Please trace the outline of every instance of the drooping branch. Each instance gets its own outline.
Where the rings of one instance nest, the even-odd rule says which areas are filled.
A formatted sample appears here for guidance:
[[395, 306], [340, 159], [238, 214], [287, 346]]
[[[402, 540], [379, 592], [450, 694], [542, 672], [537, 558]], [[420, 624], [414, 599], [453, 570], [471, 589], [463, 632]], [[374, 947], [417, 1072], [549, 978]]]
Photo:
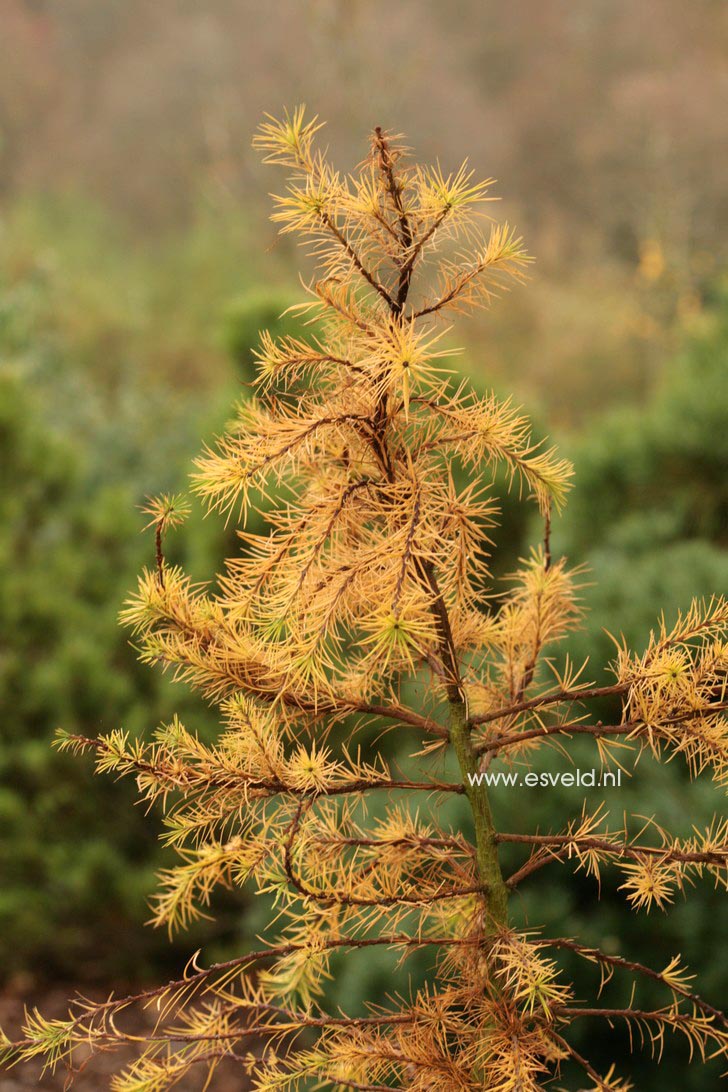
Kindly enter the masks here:
[[728, 1016], [722, 1011], [706, 1002], [696, 993], [669, 979], [664, 972], [657, 971], [639, 962], [622, 957], [605, 953], [600, 949], [582, 945], [567, 938], [545, 938], [540, 942], [550, 947], [572, 951], [589, 961], [598, 963], [610, 968], [619, 968], [646, 977], [663, 985], [674, 993], [694, 1004], [707, 1015], [728, 1027]]
[[641, 861], [650, 857], [663, 864], [668, 863], [704, 865], [728, 869], [728, 846], [722, 849], [698, 850], [686, 850], [664, 846], [654, 846], [631, 842], [626, 839], [583, 837], [576, 835], [523, 835], [498, 832], [495, 839], [500, 843], [530, 845], [539, 851], [507, 879], [507, 886], [512, 889], [537, 870], [551, 862], [561, 860], [565, 854], [570, 856], [581, 853], [599, 853], [612, 860], [630, 860]]
[[578, 1064], [591, 1079], [595, 1082], [595, 1086], [603, 1092], [617, 1092], [616, 1087], [600, 1076], [588, 1060], [581, 1055], [567, 1040], [552, 1028], [548, 1029], [548, 1037], [569, 1057]]

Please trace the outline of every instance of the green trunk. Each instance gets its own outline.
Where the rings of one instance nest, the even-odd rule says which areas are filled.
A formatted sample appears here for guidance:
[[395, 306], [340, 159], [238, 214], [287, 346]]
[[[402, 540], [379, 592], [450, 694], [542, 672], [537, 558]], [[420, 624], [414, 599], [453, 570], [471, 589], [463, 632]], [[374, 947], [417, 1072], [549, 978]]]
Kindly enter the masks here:
[[508, 920], [507, 904], [508, 900], [508, 891], [504, 882], [499, 862], [495, 828], [485, 785], [470, 784], [468, 775], [478, 774], [478, 759], [471, 747], [467, 721], [466, 705], [462, 702], [451, 703], [449, 723], [450, 737], [456, 753], [473, 815], [476, 841], [476, 853], [479, 875], [484, 887], [490, 921], [489, 932], [495, 932], [507, 926]]

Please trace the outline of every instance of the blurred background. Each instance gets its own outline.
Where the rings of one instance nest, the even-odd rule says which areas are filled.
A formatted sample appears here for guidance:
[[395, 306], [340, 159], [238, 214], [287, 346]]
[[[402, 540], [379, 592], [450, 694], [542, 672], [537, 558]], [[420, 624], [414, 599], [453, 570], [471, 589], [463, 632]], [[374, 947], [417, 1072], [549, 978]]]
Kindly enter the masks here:
[[[568, 651], [595, 659], [588, 675], [600, 682], [614, 648], [603, 627], [640, 647], [659, 614], [728, 588], [728, 202], [725, 118], [728, 114], [728, 8], [722, 0], [628, 0], [461, 1], [255, 0], [0, 0], [0, 769], [0, 1017], [19, 997], [47, 1009], [70, 990], [133, 985], [172, 971], [199, 944], [212, 956], [240, 947], [256, 920], [239, 895], [221, 902], [216, 921], [173, 944], [142, 925], [160, 859], [156, 819], [134, 806], [133, 786], [92, 778], [89, 762], [59, 757], [49, 745], [57, 726], [88, 735], [118, 727], [147, 732], [177, 711], [188, 725], [213, 733], [213, 715], [192, 695], [138, 665], [115, 618], [151, 550], [138, 509], [146, 494], [183, 488], [194, 454], [224, 425], [232, 400], [246, 392], [259, 328], [284, 329], [281, 312], [300, 297], [300, 254], [268, 223], [269, 191], [281, 182], [252, 155], [249, 142], [261, 115], [303, 102], [329, 122], [325, 136], [340, 167], [350, 170], [366, 153], [368, 132], [375, 124], [405, 132], [417, 155], [455, 169], [466, 154], [478, 174], [497, 178], [498, 216], [516, 223], [536, 261], [529, 284], [498, 301], [491, 312], [459, 323], [464, 365], [478, 386], [514, 395], [577, 462], [577, 486], [554, 536], [557, 548], [590, 568], [587, 625]], [[562, 868], [521, 897], [519, 915], [661, 967], [678, 950], [700, 973], [700, 993], [718, 1004], [728, 995], [725, 903], [707, 885], [656, 921], [628, 914], [611, 878], [605, 879], [599, 908], [595, 884]], [[618, 824], [626, 807], [688, 831], [721, 805], [708, 784], [688, 785], [683, 769], [645, 763], [613, 803]], [[197, 512], [169, 549], [198, 579], [212, 576], [235, 539]], [[506, 502], [494, 571], [505, 573], [539, 536], [518, 505]], [[528, 798], [528, 823], [558, 829], [583, 806], [576, 792]], [[383, 973], [370, 958], [365, 972], [341, 969], [335, 990], [354, 1003], [383, 996]], [[715, 1088], [712, 1069], [687, 1066], [682, 1047], [674, 1055], [685, 1089]], [[657, 1071], [638, 1060], [628, 1068], [640, 1089], [662, 1088]], [[524, 802], [496, 800], [503, 827], [523, 825]]]

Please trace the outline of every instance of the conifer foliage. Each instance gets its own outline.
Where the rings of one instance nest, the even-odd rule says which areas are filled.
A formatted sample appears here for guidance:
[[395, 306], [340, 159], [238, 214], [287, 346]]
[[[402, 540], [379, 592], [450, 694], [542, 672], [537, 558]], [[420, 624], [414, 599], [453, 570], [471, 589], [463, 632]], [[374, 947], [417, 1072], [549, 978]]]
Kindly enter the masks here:
[[[131, 1006], [155, 1006], [158, 1022], [140, 1057], [113, 1079], [114, 1092], [157, 1092], [199, 1070], [207, 1088], [224, 1058], [241, 1066], [241, 1081], [263, 1092], [312, 1088], [533, 1091], [576, 1069], [593, 1092], [627, 1092], [629, 1060], [602, 1073], [571, 1044], [573, 1021], [627, 1022], [635, 1042], [659, 1052], [666, 1033], [683, 1035], [693, 1059], [727, 1053], [728, 1026], [721, 1012], [699, 997], [678, 957], [656, 969], [562, 938], [517, 930], [509, 914], [509, 894], [545, 866], [621, 870], [624, 898], [639, 912], [666, 905], [701, 878], [726, 885], [728, 827], [723, 821], [684, 840], [643, 819], [613, 827], [599, 807], [551, 834], [511, 834], [496, 828], [482, 773], [495, 761], [536, 767], [544, 749], [590, 735], [605, 764], [619, 760], [627, 746], [685, 760], [692, 774], [728, 778], [725, 702], [728, 604], [696, 604], [670, 629], [659, 625], [643, 653], [619, 649], [610, 687], [589, 688], [583, 668], [556, 669], [553, 646], [579, 622], [578, 585], [564, 561], [551, 557], [549, 528], [568, 491], [572, 468], [555, 451], [532, 442], [528, 421], [511, 404], [475, 396], [447, 370], [443, 320], [484, 304], [523, 273], [527, 258], [515, 233], [486, 216], [489, 188], [464, 166], [453, 174], [415, 164], [400, 139], [375, 129], [367, 157], [352, 178], [338, 173], [317, 146], [318, 125], [301, 111], [263, 124], [254, 142], [267, 161], [288, 171], [288, 187], [275, 200], [274, 220], [308, 246], [318, 267], [303, 311], [316, 321], [316, 336], [260, 340], [257, 398], [245, 401], [221, 440], [198, 459], [193, 488], [212, 510], [239, 524], [244, 548], [212, 586], [197, 586], [164, 559], [163, 538], [187, 510], [179, 498], [163, 497], [148, 509], [157, 533], [156, 565], [144, 574], [123, 615], [146, 662], [167, 668], [219, 707], [223, 728], [213, 745], [176, 720], [142, 743], [120, 731], [92, 740], [65, 735], [61, 746], [95, 752], [99, 771], [136, 777], [142, 799], [165, 809], [167, 839], [180, 861], [160, 877], [153, 921], [175, 931], [209, 910], [214, 889], [244, 887], [272, 900], [272, 926], [258, 949], [211, 967], [194, 958], [179, 982], [99, 1005], [76, 999], [62, 1022], [31, 1013], [18, 1040], [4, 1042], [5, 1065], [37, 1057], [72, 1068], [77, 1045], [105, 1052], [127, 1042], [124, 1017]], [[544, 518], [545, 539], [498, 596], [488, 583], [489, 536], [498, 516], [488, 488], [499, 465]], [[364, 1015], [325, 1011], [331, 956], [375, 947], [392, 951], [393, 989]], [[565, 950], [595, 966], [595, 997], [578, 1001], [560, 967]], [[599, 1000], [601, 979], [632, 979], [634, 1004], [610, 1009]], [[417, 948], [432, 952], [430, 981], [418, 991], [408, 986], [406, 956]], [[395, 766], [371, 738], [384, 724], [407, 740], [407, 758]], [[593, 723], [587, 703], [607, 692], [622, 701], [615, 724]], [[503, 874], [499, 846], [520, 844], [524, 859], [515, 874]], [[269, 532], [246, 531], [246, 515], [266, 496]], [[642, 979], [664, 990], [661, 1008], [639, 1007]], [[467, 801], [471, 818], [462, 829], [447, 818], [451, 800]]]

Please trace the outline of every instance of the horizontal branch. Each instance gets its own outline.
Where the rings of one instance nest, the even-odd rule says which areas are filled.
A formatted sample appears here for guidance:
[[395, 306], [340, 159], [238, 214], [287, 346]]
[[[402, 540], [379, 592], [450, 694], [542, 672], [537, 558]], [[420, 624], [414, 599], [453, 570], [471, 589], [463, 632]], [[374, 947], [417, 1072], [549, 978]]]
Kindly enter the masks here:
[[351, 711], [398, 721], [402, 723], [416, 727], [427, 733], [446, 739], [448, 735], [447, 729], [435, 721], [397, 703], [380, 704], [357, 701], [343, 697], [332, 699], [340, 704], [342, 708], [350, 709]]
[[[258, 1023], [225, 1025], [212, 1032], [186, 1032], [176, 1027], [165, 1032], [155, 1030], [143, 1040], [150, 1045], [195, 1044], [202, 1043], [219, 1044], [219, 1049], [208, 1054], [189, 1057], [180, 1056], [180, 1061], [189, 1066], [213, 1059], [220, 1061], [233, 1056], [246, 1060], [230, 1051], [231, 1045], [245, 1039], [273, 1036], [279, 1039], [288, 1035], [298, 1036], [302, 1029], [349, 1028], [359, 1030], [370, 1027], [413, 1025], [416, 1018], [414, 1013], [403, 1011], [367, 1017], [350, 1017], [314, 1016], [309, 1012], [288, 1009], [259, 1000], [246, 1000], [243, 1004], [238, 999], [220, 1011], [220, 1016], [235, 1014], [244, 1016], [254, 1012]], [[113, 1021], [94, 1028], [93, 1020], [101, 1015], [108, 1005], [89, 1009], [64, 1029], [69, 1034], [73, 1029], [94, 1054], [97, 1048], [106, 1049], [110, 1046], [128, 1043], [139, 1044], [139, 1036], [117, 1030]], [[35, 1052], [37, 1044], [32, 1038], [5, 1042], [3, 1050], [20, 1053], [29, 1046]], [[72, 1042], [71, 1049], [79, 1044], [77, 1040]], [[117, 1007], [124, 1003], [116, 1002]]]
[[641, 720], [626, 721], [619, 724], [604, 725], [600, 722], [589, 724], [574, 722], [546, 726], [500, 735], [491, 740], [476, 743], [472, 746], [476, 754], [480, 754], [495, 751], [533, 739], [561, 734], [585, 734], [597, 738], [603, 737], [636, 734], [642, 731], [659, 731], [692, 719], [713, 715], [728, 708], [728, 703], [716, 702], [701, 708], [690, 710], [672, 717], [666, 717], [661, 724], [647, 724]]
[[719, 867], [728, 867], [728, 846], [723, 853], [716, 851], [685, 851], [653, 846], [633, 845], [627, 842], [615, 842], [605, 838], [586, 837], [582, 838], [568, 835], [521, 835], [496, 833], [496, 842], [505, 842], [535, 846], [539, 850], [505, 881], [508, 888], [512, 889], [533, 873], [553, 861], [562, 860], [564, 852], [593, 851], [600, 852], [617, 859], [641, 860], [647, 857], [656, 857], [664, 861], [700, 865], [704, 864]]
[[[296, 798], [313, 800], [318, 797], [335, 797], [377, 790], [405, 790], [412, 791], [465, 793], [465, 785], [456, 783], [435, 781], [413, 781], [404, 779], [364, 778], [323, 787], [313, 794], [311, 789], [290, 785], [276, 778], [266, 778], [230, 771], [223, 777], [214, 777], [202, 773], [199, 784], [183, 779], [178, 765], [168, 771], [164, 765], [147, 762], [123, 755], [118, 758], [121, 765], [170, 783], [171, 787], [181, 791], [204, 791], [210, 789], [232, 789], [239, 787], [246, 792], [259, 792], [264, 795], [288, 795]], [[90, 748], [110, 754], [116, 754], [104, 739], [72, 735], [63, 738], [84, 748]]]
[[[146, 1005], [156, 1000], [161, 1001], [167, 994], [192, 990], [213, 976], [222, 975], [228, 983], [231, 971], [244, 971], [252, 964], [286, 956], [298, 951], [311, 950], [311, 945], [298, 942], [291, 942], [252, 951], [226, 961], [216, 963], [189, 976], [121, 998], [113, 998], [92, 1007], [83, 999], [84, 1011], [69, 1024], [70, 1028], [77, 1027], [87, 1020], [137, 1004]], [[316, 950], [363, 949], [378, 947], [477, 946], [477, 939], [471, 938], [435, 937], [413, 937], [406, 934], [388, 934], [377, 937], [367, 938], [345, 937], [318, 942]], [[345, 1017], [318, 1018], [319, 1026], [351, 1022]], [[11, 1042], [12, 1047], [18, 1048], [24, 1046], [24, 1041]], [[124, 1037], [116, 1034], [113, 1039], [121, 1041]], [[304, 1021], [308, 1018], [302, 1012], [300, 1020]], [[180, 1039], [182, 1035], [175, 1033], [174, 1040]], [[257, 1007], [262, 1008], [265, 1003], [259, 1003]], [[273, 1005], [264, 1005], [273, 1010]], [[350, 1018], [353, 1022], [361, 1018]], [[290, 1016], [300, 1017], [297, 1013]]]
[[582, 838], [569, 835], [526, 835], [502, 833], [495, 833], [495, 839], [499, 842], [517, 843], [548, 847], [570, 847], [603, 850], [617, 856], [656, 856], [664, 859], [681, 861], [687, 863], [694, 863], [722, 865], [728, 863], [728, 845], [724, 850], [700, 851], [685, 851], [663, 847], [638, 845], [627, 842], [614, 842], [606, 838], [601, 839], [589, 836]]
[[663, 974], [641, 963], [605, 953], [601, 949], [584, 946], [565, 938], [554, 938], [539, 941], [549, 947], [570, 950], [590, 961], [594, 961], [612, 967], [618, 967], [651, 979], [660, 983], [670, 990], [693, 1003], [703, 1011], [728, 1027], [728, 1015], [706, 1002], [697, 994], [677, 985], [670, 983]]
[[542, 738], [562, 734], [566, 735], [581, 734], [596, 737], [612, 735], [626, 735], [640, 726], [642, 722], [635, 721], [612, 725], [586, 725], [580, 722], [573, 722], [565, 724], [546, 726], [498, 736], [493, 739], [473, 744], [473, 750], [478, 755], [499, 750], [538, 738]]
[[343, 1081], [339, 1078], [333, 1078], [328, 1075], [327, 1080], [337, 1087], [348, 1089], [355, 1089], [359, 1092], [392, 1092], [392, 1086], [387, 1086], [376, 1084], [365, 1084], [350, 1080]]
[[551, 1007], [551, 1012], [571, 1020], [584, 1017], [597, 1017], [609, 1020], [618, 1019], [651, 1021], [663, 1024], [674, 1025], [684, 1024], [689, 1026], [693, 1024], [695, 1018], [688, 1013], [682, 1013], [671, 1010], [648, 1010], [628, 1008], [615, 1008], [581, 1007], [566, 1005], [555, 1005]]
[[631, 684], [619, 683], [607, 686], [579, 689], [565, 689], [518, 702], [484, 714], [477, 714], [469, 718], [469, 725], [473, 727], [512, 716], [516, 714], [549, 705], [584, 700], [588, 700], [625, 693], [629, 688]]
[[296, 836], [299, 831], [305, 801], [301, 799], [299, 803], [284, 846], [284, 870], [290, 884], [303, 897], [325, 905], [366, 906], [386, 907], [400, 905], [422, 906], [452, 898], [458, 898], [473, 894], [483, 894], [485, 889], [482, 883], [459, 888], [438, 890], [430, 893], [386, 895], [363, 897], [334, 890], [322, 891], [309, 887], [296, 872], [293, 859], [293, 852]]
[[470, 854], [474, 852], [474, 847], [455, 838], [437, 838], [414, 835], [390, 839], [382, 838], [373, 838], [335, 837], [316, 839], [317, 845], [330, 845], [344, 847], [367, 848], [381, 848], [407, 846], [454, 850]]

